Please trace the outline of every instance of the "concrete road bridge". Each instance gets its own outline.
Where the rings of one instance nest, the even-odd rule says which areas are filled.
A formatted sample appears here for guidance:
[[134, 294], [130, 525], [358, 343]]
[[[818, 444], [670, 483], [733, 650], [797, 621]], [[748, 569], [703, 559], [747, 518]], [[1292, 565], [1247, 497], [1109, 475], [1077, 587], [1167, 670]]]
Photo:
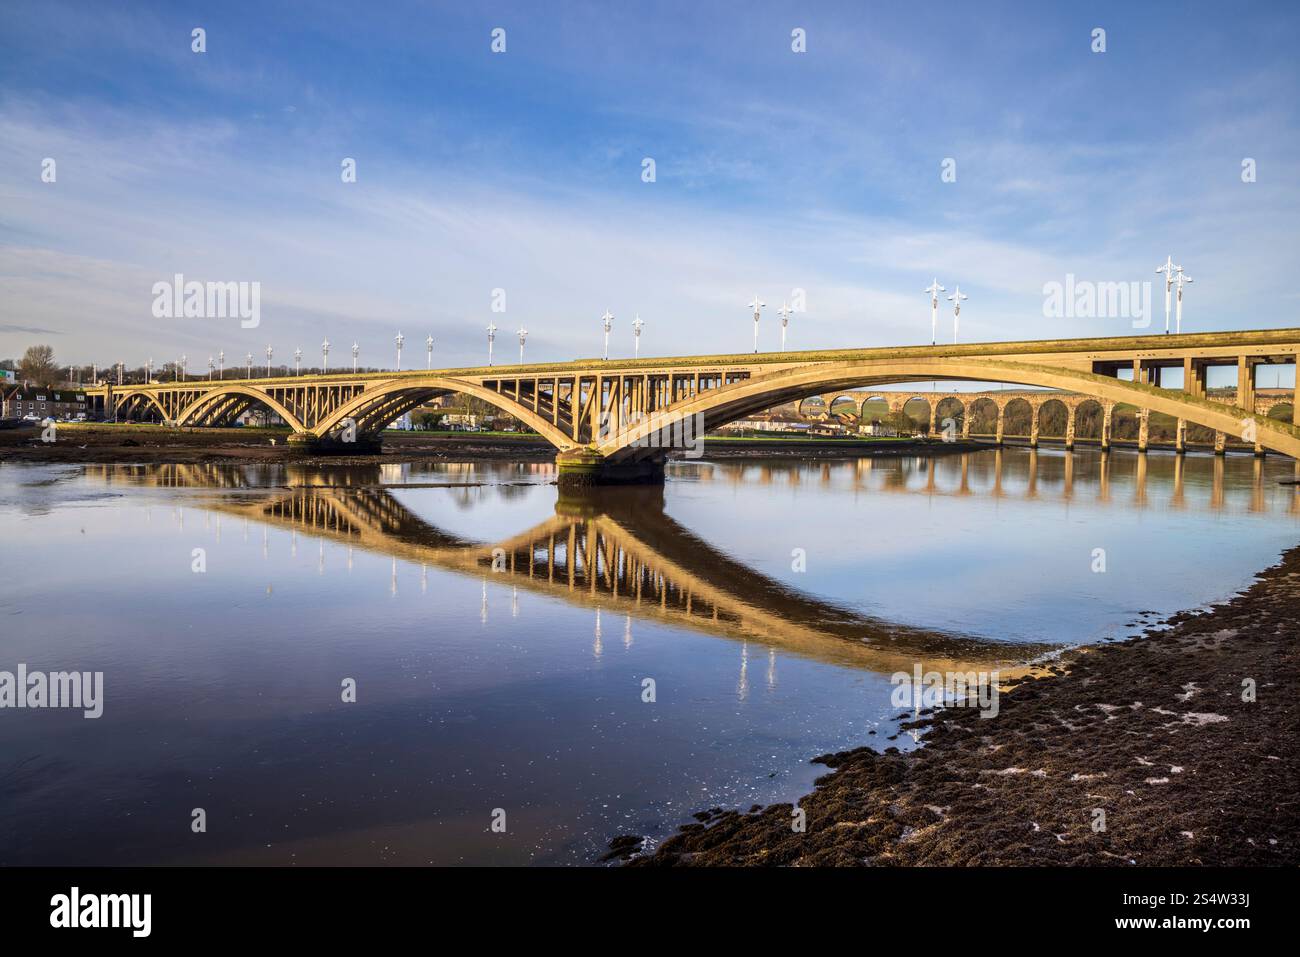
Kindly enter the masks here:
[[[550, 364], [232, 380], [201, 380], [87, 388], [90, 408], [110, 418], [155, 417], [178, 427], [227, 425], [254, 404], [268, 408], [293, 428], [292, 443], [317, 451], [378, 452], [382, 429], [402, 414], [442, 394], [461, 393], [479, 398], [516, 417], [555, 446], [562, 484], [662, 480], [665, 456], [717, 427], [784, 403], [859, 388], [920, 381], [976, 381], [1058, 390], [1111, 404], [1129, 404], [1148, 415], [1155, 412], [1252, 442], [1257, 447], [1300, 458], [1300, 406], [1287, 423], [1258, 413], [1255, 396], [1257, 369], [1270, 364], [1294, 364], [1300, 348], [1300, 328], [1191, 334], [617, 360], [592, 359]], [[1231, 405], [1208, 398], [1207, 372], [1218, 365], [1235, 368], [1237, 389]], [[1181, 385], [1173, 390], [1161, 387], [1164, 372], [1181, 369]]]

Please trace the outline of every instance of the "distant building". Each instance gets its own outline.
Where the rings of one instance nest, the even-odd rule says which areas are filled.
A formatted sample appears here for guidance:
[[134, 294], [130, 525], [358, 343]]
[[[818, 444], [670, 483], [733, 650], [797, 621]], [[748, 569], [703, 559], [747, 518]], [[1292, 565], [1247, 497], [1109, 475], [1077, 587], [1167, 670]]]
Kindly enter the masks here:
[[17, 386], [10, 389], [2, 390], [3, 401], [0, 405], [0, 415], [9, 418], [20, 418], [31, 416], [41, 419], [48, 417], [73, 417], [86, 414], [87, 408], [85, 394], [74, 389], [58, 388], [28, 388]]
[[758, 414], [719, 427], [719, 431], [729, 431], [788, 432], [807, 433], [811, 424], [793, 415], [772, 412]]

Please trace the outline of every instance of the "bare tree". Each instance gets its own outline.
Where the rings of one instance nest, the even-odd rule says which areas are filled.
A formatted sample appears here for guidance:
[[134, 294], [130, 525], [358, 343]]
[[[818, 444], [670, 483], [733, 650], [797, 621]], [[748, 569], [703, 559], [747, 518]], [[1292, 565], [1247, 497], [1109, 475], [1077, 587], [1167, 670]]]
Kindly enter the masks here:
[[43, 344], [29, 347], [19, 365], [19, 378], [30, 382], [39, 387], [55, 385], [60, 379], [60, 373], [55, 364], [53, 347]]

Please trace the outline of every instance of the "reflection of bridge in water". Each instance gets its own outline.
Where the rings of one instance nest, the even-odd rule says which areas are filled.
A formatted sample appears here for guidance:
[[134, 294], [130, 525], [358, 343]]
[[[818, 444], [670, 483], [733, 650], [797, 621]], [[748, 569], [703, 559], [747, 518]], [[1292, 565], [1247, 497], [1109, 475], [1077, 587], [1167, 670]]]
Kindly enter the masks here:
[[[915, 663], [937, 671], [1000, 670], [1007, 675], [1047, 646], [1025, 646], [936, 633], [885, 621], [799, 591], [759, 573], [696, 536], [666, 514], [660, 487], [611, 488], [559, 500], [554, 515], [523, 533], [489, 544], [446, 532], [421, 518], [394, 495], [411, 484], [381, 484], [386, 474], [401, 481], [413, 476], [384, 472], [392, 466], [363, 466], [322, 469], [279, 465], [231, 466], [197, 464], [156, 466], [86, 466], [87, 474], [163, 487], [213, 490], [196, 504], [207, 510], [297, 531], [401, 560], [513, 586], [606, 612], [769, 645], [827, 661], [884, 672], [910, 671]], [[939, 457], [822, 462], [811, 481], [842, 484], [863, 492], [1217, 510], [1232, 507], [1252, 512], [1284, 511], [1300, 516], [1300, 494], [1265, 481], [1265, 464], [1260, 459], [991, 450]], [[757, 462], [702, 462], [679, 466], [680, 480], [742, 484], [809, 483], [804, 470]], [[1152, 503], [1147, 486], [1154, 480], [1169, 498]], [[472, 486], [438, 482], [449, 494], [468, 493]], [[1240, 502], [1228, 502], [1228, 486], [1245, 494]], [[499, 475], [501, 467], [488, 465], [484, 471]]]
[[[1262, 513], [1270, 509], [1270, 493], [1276, 490], [1288, 513], [1300, 516], [1300, 487], [1281, 488], [1265, 477], [1267, 467], [1261, 458], [1226, 459], [1220, 456], [1117, 454], [1098, 451], [1041, 452], [1025, 448], [1011, 452], [998, 449], [941, 456], [862, 458], [820, 462], [814, 481], [824, 485], [840, 481], [859, 491], [1050, 502], [1061, 501], [1146, 507], [1153, 504], [1147, 491], [1153, 483], [1169, 489], [1167, 507], [1223, 509], [1229, 506], [1226, 490], [1230, 484], [1247, 491], [1244, 510]], [[692, 480], [740, 485], [805, 484], [811, 480], [799, 470], [764, 461], [682, 463], [679, 474]], [[1300, 478], [1300, 465], [1293, 472]]]
[[329, 485], [312, 484], [322, 476], [313, 470], [225, 467], [202, 464], [139, 467], [86, 466], [87, 474], [165, 487], [221, 490], [194, 503], [203, 509], [308, 534], [409, 562], [502, 583], [606, 612], [768, 645], [825, 661], [887, 673], [912, 670], [918, 662], [925, 670], [948, 671], [999, 670], [1006, 678], [1026, 671], [1025, 661], [1048, 650], [1048, 645], [1015, 644], [939, 633], [884, 621], [799, 591], [758, 572], [700, 539], [665, 513], [662, 487], [615, 488], [560, 500], [553, 516], [522, 533], [494, 543], [477, 543], [446, 532], [419, 517], [393, 495], [403, 487], [378, 485], [379, 469], [370, 466], [329, 469]]

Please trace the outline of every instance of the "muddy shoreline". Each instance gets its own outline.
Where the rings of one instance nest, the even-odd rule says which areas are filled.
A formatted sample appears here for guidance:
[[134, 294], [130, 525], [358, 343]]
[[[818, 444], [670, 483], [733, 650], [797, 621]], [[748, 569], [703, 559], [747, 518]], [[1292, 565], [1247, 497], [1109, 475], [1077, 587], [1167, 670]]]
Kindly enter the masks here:
[[[149, 426], [60, 424], [54, 442], [42, 442], [40, 429], [29, 428], [0, 431], [0, 462], [61, 463], [226, 464], [283, 462], [333, 464], [416, 461], [420, 460], [554, 462], [555, 448], [537, 436], [429, 435], [417, 432], [384, 434], [384, 451], [378, 455], [340, 456], [312, 456], [287, 447], [288, 431], [269, 429], [171, 429]], [[956, 454], [990, 447], [970, 442], [815, 440], [741, 440], [705, 441], [703, 454], [712, 459], [769, 459]]]
[[1300, 865], [1300, 547], [1295, 547], [1238, 596], [1201, 612], [1178, 614], [1162, 629], [1120, 642], [1068, 652], [1046, 676], [1024, 680], [1001, 695], [998, 717], [982, 720], [973, 709], [944, 709], [903, 725], [923, 732], [925, 746], [907, 753], [865, 747], [813, 759], [831, 769], [798, 804], [806, 816], [806, 831], [795, 832], [791, 803], [737, 811], [710, 809], [658, 846], [630, 834], [613, 840], [609, 860], [625, 859], [632, 866], [1108, 865], [1112, 866]]

